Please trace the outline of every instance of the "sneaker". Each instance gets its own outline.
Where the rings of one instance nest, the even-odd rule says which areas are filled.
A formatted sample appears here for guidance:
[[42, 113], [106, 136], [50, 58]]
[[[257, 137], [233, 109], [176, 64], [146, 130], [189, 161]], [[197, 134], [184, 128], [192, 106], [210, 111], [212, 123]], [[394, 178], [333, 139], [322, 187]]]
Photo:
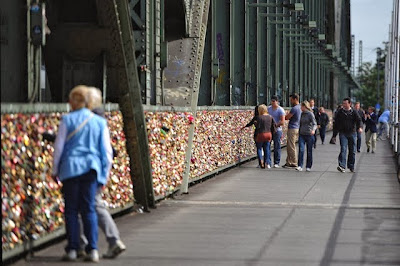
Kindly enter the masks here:
[[367, 148], [367, 152], [369, 153], [370, 152], [370, 148]]
[[285, 168], [297, 168], [297, 166], [295, 166], [286, 164], [281, 167]]
[[75, 250], [71, 250], [69, 251], [65, 254], [63, 255], [62, 260], [63, 261], [75, 261], [77, 258], [77, 251]]
[[98, 250], [94, 249], [93, 248], [85, 258], [84, 260], [86, 261], [95, 262], [99, 262], [99, 255]]
[[311, 168], [306, 168], [307, 173], [308, 172], [311, 172]]
[[375, 153], [375, 151], [373, 149], [371, 153]]
[[357, 149], [357, 153], [360, 153], [362, 151], [358, 150]]
[[266, 168], [269, 169], [271, 168], [271, 165], [267, 164]]
[[79, 249], [77, 253], [78, 258], [82, 258], [87, 256], [87, 255], [84, 249]]
[[302, 171], [303, 170], [302, 167], [300, 167], [300, 166], [295, 169], [298, 171]]
[[345, 169], [343, 167], [339, 166], [338, 165], [337, 170], [340, 172], [345, 173]]
[[120, 254], [124, 251], [126, 250], [126, 246], [124, 244], [121, 240], [117, 240], [117, 242], [113, 245], [109, 247], [106, 254], [103, 254], [103, 258], [108, 258], [108, 259], [117, 257]]
[[274, 164], [274, 168], [280, 168], [279, 164]]
[[353, 174], [355, 171], [355, 169], [354, 168], [350, 168], [350, 170]]

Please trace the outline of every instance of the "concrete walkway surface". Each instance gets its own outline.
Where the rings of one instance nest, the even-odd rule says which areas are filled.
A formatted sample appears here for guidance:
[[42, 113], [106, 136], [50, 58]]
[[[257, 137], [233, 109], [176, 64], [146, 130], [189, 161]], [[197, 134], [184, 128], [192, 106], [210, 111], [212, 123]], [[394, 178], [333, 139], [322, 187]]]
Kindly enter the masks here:
[[[128, 250], [113, 260], [101, 259], [99, 265], [180, 265], [184, 266], [217, 265], [274, 265], [287, 266], [302, 265], [306, 266], [317, 265], [400, 265], [400, 187], [397, 179], [394, 159], [388, 142], [378, 141], [376, 154], [367, 153], [364, 142], [361, 153], [356, 154], [356, 172], [341, 173], [336, 170], [340, 145], [321, 144], [320, 140], [314, 152], [314, 164], [311, 172], [301, 172], [291, 169], [256, 169], [256, 161], [249, 162], [195, 186], [190, 188], [190, 194], [180, 196], [160, 202], [158, 208], [147, 214], [132, 213], [115, 219]], [[66, 241], [64, 241], [37, 252], [29, 261], [19, 260], [14, 265], [88, 265], [84, 262], [66, 263], [60, 261]], [[103, 233], [99, 231], [99, 249], [101, 255], [107, 248]], [[281, 166], [285, 161], [286, 152], [283, 148]]]

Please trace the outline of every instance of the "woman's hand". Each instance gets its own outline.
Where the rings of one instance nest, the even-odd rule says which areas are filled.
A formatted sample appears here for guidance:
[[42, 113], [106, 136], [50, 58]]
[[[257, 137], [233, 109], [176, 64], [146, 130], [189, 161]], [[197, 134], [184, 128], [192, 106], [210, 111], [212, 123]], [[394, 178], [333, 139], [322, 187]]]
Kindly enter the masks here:
[[315, 131], [313, 129], [311, 132], [311, 135], [314, 135], [315, 133]]

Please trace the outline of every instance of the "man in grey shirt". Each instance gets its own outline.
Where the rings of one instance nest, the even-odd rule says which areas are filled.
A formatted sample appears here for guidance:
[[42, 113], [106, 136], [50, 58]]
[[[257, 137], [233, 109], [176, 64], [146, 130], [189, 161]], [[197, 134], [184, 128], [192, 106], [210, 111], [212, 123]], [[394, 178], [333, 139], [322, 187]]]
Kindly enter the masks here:
[[282, 127], [283, 123], [284, 125], [285, 117], [285, 113], [284, 109], [280, 106], [279, 105], [278, 97], [276, 96], [272, 96], [271, 99], [271, 104], [268, 108], [268, 114], [272, 116], [273, 117], [277, 127], [277, 130], [275, 134], [273, 134], [274, 152], [274, 168], [279, 168], [279, 166], [281, 155], [281, 149]]

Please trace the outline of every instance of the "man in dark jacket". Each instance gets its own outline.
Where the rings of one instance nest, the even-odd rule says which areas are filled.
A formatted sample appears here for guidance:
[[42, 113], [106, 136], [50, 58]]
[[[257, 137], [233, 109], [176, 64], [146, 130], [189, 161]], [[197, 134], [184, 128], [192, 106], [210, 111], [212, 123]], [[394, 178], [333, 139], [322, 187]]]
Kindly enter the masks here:
[[319, 110], [319, 125], [318, 125], [320, 133], [321, 141], [323, 145], [325, 141], [326, 130], [327, 126], [328, 125], [330, 121], [329, 117], [325, 112], [325, 111], [324, 107], [320, 107]]
[[[309, 101], [309, 103], [315, 118], [318, 126], [320, 125], [319, 108], [315, 106], [315, 99], [313, 98], [312, 97]], [[317, 134], [316, 132], [313, 136], [314, 140], [313, 144], [314, 150], [316, 147], [317, 138]]]
[[372, 153], [374, 153], [376, 149], [377, 134], [377, 130], [378, 118], [375, 112], [374, 106], [373, 108], [372, 106], [368, 108], [368, 111], [366, 115], [366, 123], [365, 121], [366, 129], [365, 127], [366, 138], [367, 152], [369, 152], [372, 144]]
[[[361, 119], [361, 127], [363, 127], [363, 123], [365, 123], [365, 113], [360, 107], [360, 102], [356, 102], [354, 108], [356, 112], [357, 112]], [[359, 132], [357, 132], [357, 152], [360, 152], [362, 139], [362, 134]]]
[[[346, 156], [347, 158], [347, 166], [351, 172], [354, 172], [355, 166], [355, 160], [356, 142], [357, 132], [362, 132], [361, 119], [357, 112], [351, 107], [351, 102], [350, 98], [344, 98], [342, 104], [342, 108], [337, 113], [334, 125], [335, 129], [339, 132], [339, 136], [341, 149], [338, 159], [339, 166], [337, 167], [338, 171], [344, 173], [346, 166]], [[350, 150], [347, 157], [347, 147]]]

